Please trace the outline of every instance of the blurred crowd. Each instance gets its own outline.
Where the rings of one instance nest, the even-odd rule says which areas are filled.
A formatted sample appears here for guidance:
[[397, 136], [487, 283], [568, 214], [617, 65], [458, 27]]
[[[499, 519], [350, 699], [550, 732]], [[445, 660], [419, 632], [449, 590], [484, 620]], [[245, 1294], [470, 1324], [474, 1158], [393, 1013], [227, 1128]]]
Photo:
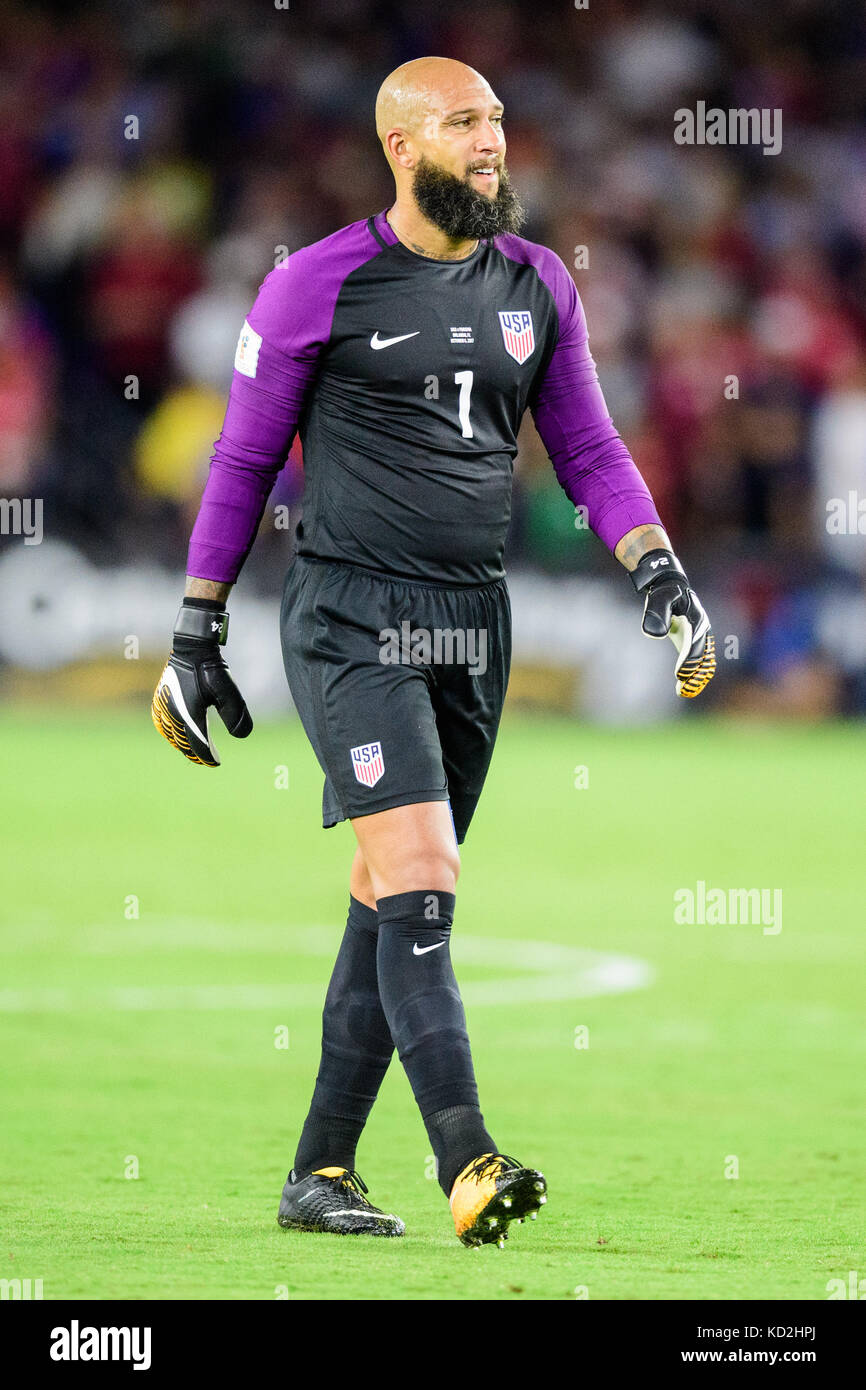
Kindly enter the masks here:
[[[729, 662], [715, 698], [735, 707], [810, 715], [866, 709], [866, 11], [849, 0], [663, 0], [616, 0], [416, 5], [390, 0], [292, 0], [286, 7], [261, 0], [113, 0], [113, 4], [20, 4], [0, 13], [0, 497], [43, 497], [45, 534], [72, 540], [93, 561], [115, 564], [146, 559], [180, 570], [223, 409], [240, 324], [274, 259], [390, 204], [393, 186], [374, 134], [373, 105], [380, 80], [399, 63], [428, 52], [462, 58], [483, 72], [505, 104], [510, 175], [529, 213], [524, 235], [552, 246], [572, 270], [588, 316], [590, 341], [613, 418], [641, 469], [697, 589], [715, 603]], [[598, 541], [581, 529], [529, 424], [518, 456], [509, 568], [620, 576]], [[771, 156], [758, 145], [681, 145], [674, 142], [675, 110], [706, 106], [782, 110], [782, 151]], [[289, 550], [287, 531], [265, 525], [244, 574], [264, 594], [279, 588]], [[303, 465], [297, 442], [271, 500], [297, 516]]]

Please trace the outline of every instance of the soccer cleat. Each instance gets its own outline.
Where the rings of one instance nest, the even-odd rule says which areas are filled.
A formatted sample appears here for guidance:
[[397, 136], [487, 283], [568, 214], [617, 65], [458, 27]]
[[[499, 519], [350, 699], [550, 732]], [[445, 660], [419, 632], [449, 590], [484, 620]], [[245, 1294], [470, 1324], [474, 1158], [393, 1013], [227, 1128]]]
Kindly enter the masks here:
[[389, 1237], [402, 1236], [405, 1229], [404, 1222], [396, 1215], [383, 1213], [366, 1199], [367, 1188], [358, 1174], [343, 1167], [325, 1167], [297, 1180], [293, 1169], [288, 1176], [282, 1192], [278, 1216], [279, 1225], [287, 1229], [335, 1233], [343, 1235], [360, 1234]]
[[474, 1248], [483, 1244], [496, 1243], [502, 1248], [507, 1237], [507, 1224], [513, 1220], [521, 1224], [527, 1214], [534, 1220], [541, 1205], [546, 1204], [546, 1179], [538, 1170], [525, 1168], [514, 1159], [503, 1154], [485, 1154], [469, 1163], [455, 1179], [449, 1200], [457, 1236], [466, 1247]]

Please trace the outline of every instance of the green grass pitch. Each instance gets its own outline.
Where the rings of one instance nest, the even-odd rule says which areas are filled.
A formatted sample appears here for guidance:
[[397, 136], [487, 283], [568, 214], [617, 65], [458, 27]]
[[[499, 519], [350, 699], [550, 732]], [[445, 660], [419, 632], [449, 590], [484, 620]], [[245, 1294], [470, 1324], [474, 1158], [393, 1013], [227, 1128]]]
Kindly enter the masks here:
[[[357, 1163], [376, 1203], [406, 1219], [406, 1238], [388, 1241], [286, 1233], [275, 1224], [277, 1202], [316, 1075], [322, 997], [345, 919], [351, 829], [320, 830], [321, 776], [297, 723], [262, 724], [244, 745], [216, 728], [224, 764], [217, 772], [189, 765], [157, 738], [146, 715], [2, 711], [4, 828], [0, 1000], [2, 1152], [0, 1278], [42, 1278], [45, 1298], [158, 1299], [827, 1299], [827, 1281], [866, 1271], [864, 1232], [863, 729], [852, 725], [782, 729], [690, 720], [665, 729], [607, 730], [513, 714], [505, 721], [485, 794], [464, 850], [452, 949], [467, 1008], [484, 1114], [504, 1151], [545, 1169], [551, 1197], [537, 1222], [515, 1228], [504, 1250], [465, 1251], [455, 1239], [446, 1202], [430, 1174], [429, 1145], [404, 1075], [395, 1059], [360, 1146]], [[766, 934], [760, 925], [675, 924], [672, 895], [701, 879], [710, 887], [782, 889], [782, 932]], [[581, 950], [642, 962], [652, 974], [638, 989], [598, 994]], [[575, 788], [575, 767], [588, 768], [588, 787]], [[485, 984], [508, 981], [500, 1003]]]

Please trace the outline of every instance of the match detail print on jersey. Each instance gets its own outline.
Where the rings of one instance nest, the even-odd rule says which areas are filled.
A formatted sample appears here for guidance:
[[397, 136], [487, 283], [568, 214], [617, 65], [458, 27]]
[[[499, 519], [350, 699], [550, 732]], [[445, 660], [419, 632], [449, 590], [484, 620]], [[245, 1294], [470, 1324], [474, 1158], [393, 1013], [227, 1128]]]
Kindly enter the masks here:
[[499, 311], [498, 315], [505, 347], [509, 354], [521, 366], [531, 355], [535, 347], [535, 339], [531, 311]]
[[380, 741], [355, 747], [350, 750], [355, 778], [360, 783], [368, 787], [374, 787], [382, 777], [385, 770]]

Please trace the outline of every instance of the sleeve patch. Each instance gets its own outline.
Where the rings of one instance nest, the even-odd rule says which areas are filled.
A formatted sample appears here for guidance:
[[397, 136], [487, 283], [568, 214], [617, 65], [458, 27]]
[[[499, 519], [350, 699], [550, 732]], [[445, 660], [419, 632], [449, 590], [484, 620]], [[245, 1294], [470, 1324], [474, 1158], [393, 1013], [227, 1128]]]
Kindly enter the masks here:
[[262, 337], [254, 331], [245, 319], [239, 338], [234, 362], [235, 370], [251, 378], [256, 376], [259, 353], [262, 345]]

